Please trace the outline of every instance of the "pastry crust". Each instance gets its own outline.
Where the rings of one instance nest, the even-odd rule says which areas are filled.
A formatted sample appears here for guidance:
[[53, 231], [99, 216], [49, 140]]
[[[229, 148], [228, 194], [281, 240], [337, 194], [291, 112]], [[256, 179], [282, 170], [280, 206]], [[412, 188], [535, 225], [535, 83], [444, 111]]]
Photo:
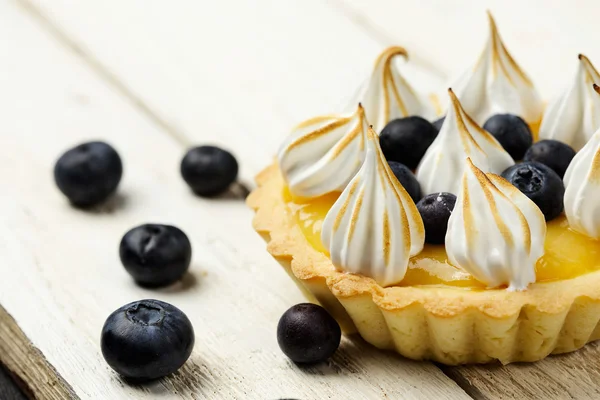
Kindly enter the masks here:
[[320, 303], [336, 318], [346, 333], [358, 332], [365, 340], [379, 348], [392, 349], [406, 357], [418, 360], [427, 359], [450, 365], [470, 363], [536, 361], [548, 355], [573, 351], [600, 337], [600, 270], [568, 280], [531, 284], [527, 290], [513, 293], [503, 289], [476, 290], [446, 286], [394, 287], [383, 288], [370, 278], [337, 271], [327, 256], [311, 246], [287, 209], [282, 197], [284, 182], [277, 164], [272, 164], [256, 177], [258, 188], [248, 197], [248, 205], [255, 210], [254, 228], [268, 243], [267, 250], [286, 270], [310, 300]]

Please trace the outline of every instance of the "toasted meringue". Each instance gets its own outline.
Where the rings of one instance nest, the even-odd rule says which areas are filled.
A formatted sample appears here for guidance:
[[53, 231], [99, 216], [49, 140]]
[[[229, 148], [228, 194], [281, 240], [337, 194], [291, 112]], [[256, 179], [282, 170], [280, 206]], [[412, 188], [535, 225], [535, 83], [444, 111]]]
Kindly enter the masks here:
[[496, 139], [489, 133], [480, 127], [465, 111], [453, 90], [449, 88], [450, 105], [443, 125], [438, 135], [423, 157], [417, 169], [417, 178], [425, 195], [437, 192], [448, 192], [456, 194], [461, 184], [461, 179], [465, 169], [465, 158], [470, 157], [475, 165], [487, 172], [500, 173], [514, 164], [513, 160]]
[[377, 134], [370, 128], [367, 135], [367, 153], [363, 165], [327, 214], [322, 227], [322, 242], [325, 248], [329, 250], [332, 263], [337, 268], [347, 272], [358, 273], [374, 278], [380, 285], [387, 286], [400, 282], [405, 275], [410, 257], [419, 253], [424, 247], [424, 225], [414, 202], [393, 174], [381, 150]]
[[586, 56], [579, 54], [579, 63], [573, 84], [559, 97], [549, 104], [544, 114], [539, 133], [540, 139], [555, 139], [570, 145], [576, 150], [580, 150], [600, 126], [600, 97], [593, 90], [593, 83], [600, 84], [600, 75]]
[[475, 66], [466, 71], [452, 86], [461, 100], [465, 109], [479, 124], [483, 124], [491, 116], [500, 113], [516, 114], [530, 124], [537, 123], [541, 120], [543, 111], [543, 101], [529, 78], [516, 63], [504, 45], [498, 32], [493, 16], [489, 13], [490, 35], [488, 42]]
[[406, 50], [402, 47], [394, 46], [383, 51], [376, 60], [373, 72], [357, 93], [356, 97], [352, 99], [351, 104], [362, 103], [366, 111], [367, 118], [376, 132], [380, 133], [387, 123], [394, 119], [417, 115], [429, 120], [435, 116], [432, 104], [425, 99], [420, 97], [407, 81], [400, 74], [394, 62], [400, 57], [408, 57]]
[[576, 155], [571, 162], [565, 174], [564, 180], [565, 186], [565, 194], [564, 199], [565, 213], [570, 226], [574, 230], [596, 239], [600, 239], [600, 130], [598, 130], [583, 148]]
[[523, 290], [536, 279], [535, 266], [538, 260], [544, 253], [544, 245], [546, 233], [546, 224], [543, 214], [533, 202], [505, 179], [497, 175], [484, 173], [467, 158], [467, 164], [454, 210], [450, 217], [445, 242], [449, 261], [454, 265], [463, 269], [490, 287], [508, 285], [508, 290]]
[[337, 115], [318, 117], [306, 121], [297, 126], [281, 147], [278, 154], [279, 164], [284, 177], [292, 194], [303, 197], [317, 197], [333, 191], [341, 191], [357, 172], [364, 160], [365, 148], [364, 142], [368, 126], [363, 107], [359, 104], [356, 110], [352, 115], [342, 116]]

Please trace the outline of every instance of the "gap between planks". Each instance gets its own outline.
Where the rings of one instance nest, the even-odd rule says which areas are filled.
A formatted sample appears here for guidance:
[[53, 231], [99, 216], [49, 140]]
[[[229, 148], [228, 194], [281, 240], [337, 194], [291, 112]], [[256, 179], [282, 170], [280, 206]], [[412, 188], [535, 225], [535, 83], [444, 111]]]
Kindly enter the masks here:
[[[8, 369], [26, 384], [27, 388], [36, 399], [59, 400], [74, 400], [79, 398], [70, 386], [48, 362], [40, 351], [29, 340], [18, 326], [16, 322], [0, 304], [0, 352], [2, 356], [2, 361]], [[29, 366], [24, 369], [24, 365]]]

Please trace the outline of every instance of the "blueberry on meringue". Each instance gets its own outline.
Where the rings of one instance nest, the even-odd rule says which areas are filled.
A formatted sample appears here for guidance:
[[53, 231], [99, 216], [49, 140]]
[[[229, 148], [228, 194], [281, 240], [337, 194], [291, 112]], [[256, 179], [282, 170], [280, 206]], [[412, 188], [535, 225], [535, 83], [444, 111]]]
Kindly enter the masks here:
[[528, 148], [532, 145], [533, 139], [531, 131], [528, 125], [523, 119], [516, 115], [510, 114], [496, 114], [488, 119], [483, 126], [484, 129], [492, 134], [510, 155], [515, 160], [521, 160]]
[[415, 176], [409, 168], [402, 164], [398, 162], [393, 161], [389, 161], [388, 163], [393, 173], [396, 177], [400, 183], [408, 193], [416, 204], [421, 198], [421, 190], [420, 185]]
[[562, 178], [563, 178], [569, 165], [576, 154], [575, 150], [570, 146], [557, 140], [548, 139], [539, 141], [529, 148], [525, 154], [524, 161], [533, 161], [541, 163], [551, 168]]
[[564, 209], [563, 200], [565, 188], [561, 179], [552, 169], [545, 165], [538, 162], [525, 162], [511, 167], [506, 170], [502, 173], [502, 177], [509, 181], [537, 205], [544, 215], [546, 221], [550, 221], [560, 215]]
[[456, 201], [456, 197], [454, 194], [445, 192], [431, 194], [426, 196], [417, 203], [417, 208], [423, 220], [425, 228], [425, 242], [432, 244], [443, 244], [447, 230], [448, 225], [448, 221], [454, 208]]
[[417, 116], [411, 116], [411, 117], [396, 119], [388, 123], [382, 131], [380, 135], [380, 145], [385, 156], [388, 161], [396, 161], [404, 164], [409, 168], [414, 170], [418, 165], [426, 151], [436, 138], [438, 131], [429, 121]]

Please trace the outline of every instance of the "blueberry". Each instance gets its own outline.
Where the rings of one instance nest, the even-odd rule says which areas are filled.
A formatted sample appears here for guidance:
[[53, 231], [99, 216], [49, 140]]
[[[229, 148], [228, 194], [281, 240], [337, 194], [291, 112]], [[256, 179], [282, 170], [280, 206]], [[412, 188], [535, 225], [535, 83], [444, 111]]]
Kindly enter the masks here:
[[417, 208], [422, 218], [425, 229], [425, 239], [426, 243], [435, 244], [443, 244], [445, 241], [445, 236], [447, 231], [448, 221], [456, 203], [456, 195], [446, 192], [440, 192], [427, 195], [417, 203]]
[[544, 215], [546, 220], [549, 221], [555, 218], [563, 212], [563, 200], [565, 189], [561, 178], [550, 168], [545, 165], [538, 162], [524, 162], [513, 166], [503, 172], [502, 176], [510, 182], [534, 202], [540, 209]]
[[107, 319], [102, 329], [101, 338], [101, 351], [106, 361], [112, 369], [124, 377], [139, 380], [147, 380], [159, 378], [170, 374], [176, 371], [184, 364], [191, 354], [194, 344], [194, 332], [191, 322], [181, 310], [165, 302], [150, 299], [137, 301], [126, 305], [113, 312]]
[[121, 241], [119, 251], [121, 262], [137, 283], [143, 286], [153, 287], [166, 286], [180, 279], [189, 268], [192, 252], [190, 241], [184, 232], [174, 226], [155, 224], [145, 224], [132, 229], [125, 234]]
[[227, 190], [237, 177], [239, 168], [237, 161], [233, 155], [227, 151], [217, 147], [211, 146], [201, 146], [190, 149], [186, 154], [182, 160], [180, 169], [183, 178], [195, 193], [201, 196], [210, 197], [221, 194]]
[[380, 144], [383, 152], [388, 161], [394, 161], [402, 163], [412, 170], [416, 169], [420, 161], [428, 148], [437, 136], [438, 131], [429, 121], [417, 116], [410, 117], [392, 120], [385, 126], [380, 135]]
[[576, 153], [573, 148], [566, 144], [556, 140], [542, 140], [532, 145], [525, 154], [524, 161], [535, 161], [544, 164], [554, 170], [559, 176], [562, 179], [571, 161]]
[[299, 363], [313, 363], [323, 361], [333, 355], [339, 346], [341, 338], [341, 329], [333, 317], [322, 307], [308, 303], [302, 303], [292, 307], [285, 312], [278, 323], [277, 332], [278, 343], [282, 351], [293, 361]]
[[432, 123], [437, 130], [440, 131], [442, 127], [446, 117], [444, 116], [436, 120]]
[[388, 161], [389, 165], [392, 171], [401, 184], [411, 197], [415, 203], [418, 202], [421, 197], [421, 189], [419, 183], [414, 175], [410, 169], [404, 165], [398, 162], [392, 161]]
[[510, 155], [515, 160], [522, 160], [524, 155], [528, 148], [532, 145], [533, 139], [531, 131], [528, 125], [523, 119], [518, 116], [510, 114], [497, 114], [488, 119], [483, 126], [484, 129], [492, 134]]
[[73, 205], [83, 207], [93, 206], [102, 202], [115, 192], [121, 179], [123, 170], [121, 159], [113, 147], [106, 143], [96, 141], [81, 144], [65, 152], [57, 161], [54, 168], [54, 179], [61, 192], [70, 200]]

